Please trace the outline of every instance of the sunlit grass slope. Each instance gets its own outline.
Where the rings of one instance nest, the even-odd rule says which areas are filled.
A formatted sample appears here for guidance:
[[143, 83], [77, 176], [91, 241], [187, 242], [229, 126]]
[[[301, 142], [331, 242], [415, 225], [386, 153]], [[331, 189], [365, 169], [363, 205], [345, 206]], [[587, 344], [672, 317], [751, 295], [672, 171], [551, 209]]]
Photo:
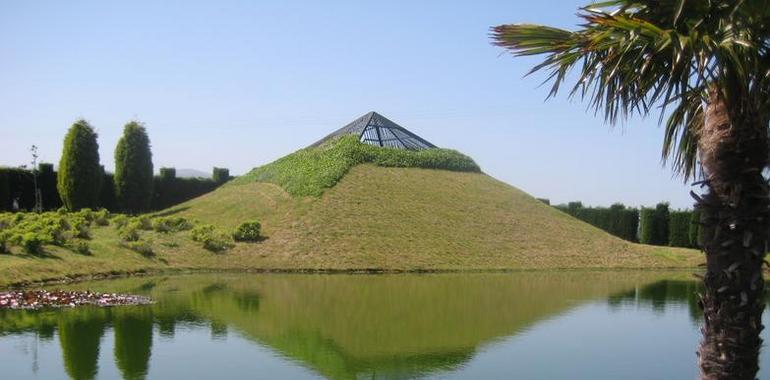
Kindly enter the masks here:
[[691, 250], [644, 246], [623, 241], [540, 202], [524, 192], [481, 173], [412, 168], [393, 168], [364, 164], [353, 167], [335, 186], [328, 189], [319, 197], [293, 197], [276, 185], [259, 182], [234, 183], [179, 207], [180, 214], [217, 224], [231, 226], [250, 218], [261, 219], [268, 239], [258, 244], [238, 246], [229, 256], [238, 256], [237, 266], [259, 265], [273, 268], [332, 269], [380, 269], [403, 270], [438, 269], [463, 270], [484, 269], [692, 267], [701, 261], [700, 254]]

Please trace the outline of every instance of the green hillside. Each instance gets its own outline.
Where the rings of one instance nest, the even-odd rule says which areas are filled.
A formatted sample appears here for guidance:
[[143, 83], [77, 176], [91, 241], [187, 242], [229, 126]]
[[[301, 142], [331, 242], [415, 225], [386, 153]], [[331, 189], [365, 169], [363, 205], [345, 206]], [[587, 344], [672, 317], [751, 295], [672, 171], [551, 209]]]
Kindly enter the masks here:
[[[644, 246], [623, 241], [540, 202], [524, 192], [480, 172], [471, 159], [457, 152], [445, 150], [414, 152], [372, 147], [344, 137], [330, 146], [302, 150], [259, 168], [218, 190], [166, 211], [224, 226], [233, 226], [245, 220], [255, 218], [261, 221], [268, 239], [262, 243], [237, 247], [230, 255], [242, 256], [236, 261], [246, 267], [255, 264], [275, 268], [332, 269], [382, 269], [405, 270], [434, 269], [493, 269], [659, 267], [695, 266], [702, 256], [691, 250]], [[426, 169], [422, 167], [451, 169]]]
[[260, 220], [265, 239], [257, 243], [238, 243], [230, 251], [214, 253], [191, 241], [189, 230], [173, 234], [143, 231], [143, 239], [152, 245], [153, 255], [145, 257], [125, 247], [114, 227], [92, 229], [91, 254], [82, 255], [64, 247], [47, 246], [43, 257], [18, 253], [0, 256], [0, 286], [42, 280], [142, 272], [201, 270], [327, 270], [338, 271], [500, 270], [576, 268], [663, 268], [694, 267], [702, 262], [702, 255], [694, 250], [640, 245], [627, 242], [542, 203], [522, 191], [482, 173], [472, 159], [452, 150], [433, 150], [417, 152], [372, 147], [344, 138], [330, 145], [302, 150], [263, 167], [210, 193], [157, 214], [182, 216], [230, 229], [247, 220]]

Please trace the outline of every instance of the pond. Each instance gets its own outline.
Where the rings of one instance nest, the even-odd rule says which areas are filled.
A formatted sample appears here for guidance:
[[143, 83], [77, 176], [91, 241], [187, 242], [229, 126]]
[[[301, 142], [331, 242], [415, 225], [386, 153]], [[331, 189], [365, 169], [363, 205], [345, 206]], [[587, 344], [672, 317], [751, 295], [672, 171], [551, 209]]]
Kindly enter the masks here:
[[[697, 284], [688, 272], [589, 272], [575, 271], [468, 274], [328, 275], [286, 274], [210, 274], [130, 278], [70, 285], [63, 288], [150, 295], [155, 301], [153, 305], [0, 312], [0, 377], [11, 379], [200, 379], [209, 378], [318, 379], [394, 378], [479, 379], [513, 378], [532, 379], [690, 379], [698, 377], [696, 351], [699, 340], [700, 313], [695, 300]], [[770, 371], [762, 369], [758, 378], [770, 378]], [[762, 352], [761, 363], [770, 363], [768, 353]]]

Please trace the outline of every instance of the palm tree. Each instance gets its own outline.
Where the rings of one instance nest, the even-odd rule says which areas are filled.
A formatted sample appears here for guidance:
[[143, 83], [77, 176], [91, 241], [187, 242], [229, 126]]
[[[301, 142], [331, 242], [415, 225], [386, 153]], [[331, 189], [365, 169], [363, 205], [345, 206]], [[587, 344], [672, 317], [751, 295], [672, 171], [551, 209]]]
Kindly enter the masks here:
[[529, 72], [548, 71], [546, 82], [553, 83], [548, 97], [555, 95], [571, 77], [567, 74], [576, 68], [576, 79], [568, 94], [584, 99], [611, 124], [634, 115], [658, 113], [665, 126], [662, 156], [685, 181], [694, 178], [704, 191], [701, 195], [692, 192], [702, 216], [703, 248], [706, 257], [705, 292], [700, 299], [705, 314], [704, 335], [699, 352], [702, 379], [753, 379], [757, 373], [764, 288], [762, 269], [767, 247], [770, 222], [768, 185], [762, 173], [768, 163], [768, 128], [770, 121], [770, 0], [613, 0], [582, 7], [577, 15], [584, 21], [575, 31], [530, 24], [501, 25], [492, 28], [493, 43], [509, 50], [516, 56], [544, 55], [544, 60]]

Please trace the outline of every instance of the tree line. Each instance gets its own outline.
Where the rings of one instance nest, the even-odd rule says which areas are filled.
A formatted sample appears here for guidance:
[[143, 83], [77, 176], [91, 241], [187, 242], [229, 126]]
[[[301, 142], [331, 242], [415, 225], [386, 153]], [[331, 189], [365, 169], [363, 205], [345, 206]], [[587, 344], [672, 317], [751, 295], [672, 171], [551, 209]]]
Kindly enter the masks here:
[[115, 173], [108, 173], [100, 163], [97, 140], [98, 135], [86, 120], [78, 120], [69, 129], [64, 139], [63, 149], [57, 173], [51, 163], [42, 163], [30, 169], [20, 168], [0, 168], [0, 210], [52, 210], [61, 207], [71, 211], [87, 208], [95, 209], [100, 208], [133, 214], [166, 208], [211, 191], [231, 178], [227, 168], [214, 168], [212, 178], [176, 178], [175, 168], [161, 168], [161, 176], [154, 176], [150, 142], [145, 126], [136, 120], [127, 123], [115, 150]]
[[568, 202], [554, 207], [576, 218], [588, 223], [624, 240], [652, 245], [693, 248], [700, 247], [699, 241], [700, 227], [700, 214], [697, 210], [670, 210], [668, 203], [659, 203], [653, 208], [631, 208], [619, 203], [614, 204], [609, 207], [586, 207], [580, 202]]

